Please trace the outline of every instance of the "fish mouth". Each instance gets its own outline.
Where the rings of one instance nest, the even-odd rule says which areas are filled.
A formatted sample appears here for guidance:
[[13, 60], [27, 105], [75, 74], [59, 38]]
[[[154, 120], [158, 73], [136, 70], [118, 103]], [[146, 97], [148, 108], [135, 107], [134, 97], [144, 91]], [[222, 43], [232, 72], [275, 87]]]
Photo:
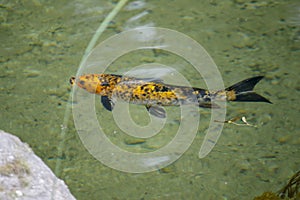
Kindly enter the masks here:
[[75, 82], [76, 78], [73, 76], [72, 76], [69, 81], [72, 86], [76, 83]]

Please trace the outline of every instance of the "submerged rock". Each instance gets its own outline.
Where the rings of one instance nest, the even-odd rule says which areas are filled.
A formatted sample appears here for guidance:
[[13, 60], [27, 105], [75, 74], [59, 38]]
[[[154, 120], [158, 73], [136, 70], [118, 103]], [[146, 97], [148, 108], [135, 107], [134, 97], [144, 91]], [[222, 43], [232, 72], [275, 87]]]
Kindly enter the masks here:
[[0, 199], [7, 200], [13, 199], [24, 200], [31, 200], [35, 199], [42, 200], [48, 200], [52, 199], [59, 200], [71, 200], [75, 199], [72, 195], [63, 181], [57, 178], [54, 174], [43, 162], [38, 156], [36, 156], [27, 144], [22, 142], [17, 137], [0, 130]]

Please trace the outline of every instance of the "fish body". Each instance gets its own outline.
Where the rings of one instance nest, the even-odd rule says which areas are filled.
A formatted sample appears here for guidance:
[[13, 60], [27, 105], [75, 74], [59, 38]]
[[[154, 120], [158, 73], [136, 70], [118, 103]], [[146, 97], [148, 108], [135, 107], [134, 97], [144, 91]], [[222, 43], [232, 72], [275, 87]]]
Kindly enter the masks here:
[[76, 85], [85, 90], [91, 93], [97, 94], [101, 96], [101, 102], [106, 109], [111, 111], [113, 109], [114, 103], [117, 99], [130, 103], [142, 105], [145, 105], [147, 109], [150, 113], [158, 117], [165, 118], [165, 113], [161, 106], [177, 106], [197, 103], [201, 107], [210, 108], [219, 106], [212, 102], [213, 100], [234, 101], [243, 101], [266, 102], [271, 103], [269, 100], [254, 92], [252, 90], [257, 83], [263, 78], [263, 76], [259, 76], [246, 79], [223, 90], [212, 92], [204, 89], [192, 87], [171, 85], [163, 83], [163, 80], [146, 79], [109, 74], [88, 74], [80, 76], [77, 78], [71, 77], [70, 82], [72, 85]]

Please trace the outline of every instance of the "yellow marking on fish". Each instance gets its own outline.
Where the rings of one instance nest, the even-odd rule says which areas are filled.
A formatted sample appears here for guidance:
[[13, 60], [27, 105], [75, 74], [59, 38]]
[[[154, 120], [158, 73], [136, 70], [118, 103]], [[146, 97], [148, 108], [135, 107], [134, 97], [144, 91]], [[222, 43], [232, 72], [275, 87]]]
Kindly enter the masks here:
[[234, 101], [236, 98], [236, 92], [233, 90], [229, 91], [226, 91], [226, 96], [228, 101]]

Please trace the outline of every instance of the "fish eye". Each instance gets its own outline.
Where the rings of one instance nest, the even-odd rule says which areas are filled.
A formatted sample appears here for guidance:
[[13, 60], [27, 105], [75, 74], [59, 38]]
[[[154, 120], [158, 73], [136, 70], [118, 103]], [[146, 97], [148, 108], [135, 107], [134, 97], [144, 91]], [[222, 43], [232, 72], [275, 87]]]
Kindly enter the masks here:
[[83, 86], [84, 84], [85, 86], [85, 81], [83, 80], [81, 80], [80, 79], [79, 84]]

